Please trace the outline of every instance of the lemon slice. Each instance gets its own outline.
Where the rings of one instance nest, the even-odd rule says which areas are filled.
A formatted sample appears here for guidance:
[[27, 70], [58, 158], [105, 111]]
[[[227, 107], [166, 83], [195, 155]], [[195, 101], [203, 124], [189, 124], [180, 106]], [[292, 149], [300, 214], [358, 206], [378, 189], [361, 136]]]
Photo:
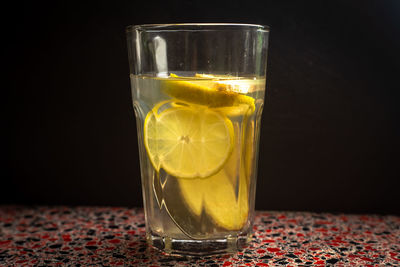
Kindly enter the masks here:
[[247, 221], [249, 209], [248, 202], [248, 195], [249, 187], [246, 169], [240, 158], [241, 151], [239, 143], [240, 139], [239, 127], [236, 124], [235, 131], [235, 146], [228, 160], [220, 171], [214, 175], [204, 179], [178, 179], [180, 190], [186, 205], [192, 213], [199, 217], [205, 212], [213, 220], [214, 224], [227, 230], [238, 230], [242, 228]]
[[237, 230], [241, 229], [247, 220], [248, 214], [248, 191], [246, 178], [242, 175], [239, 180], [238, 193], [232, 185], [230, 178], [223, 168], [220, 172], [206, 179], [194, 179], [190, 180], [184, 179], [179, 179], [179, 185], [184, 199], [192, 212], [198, 216], [200, 216], [203, 209], [209, 215], [216, 225], [227, 230]]
[[255, 125], [254, 121], [250, 121], [247, 125], [247, 127], [243, 145], [244, 145], [243, 149], [244, 153], [244, 161], [245, 171], [248, 185], [249, 183], [250, 185], [250, 179], [253, 174], [254, 170], [255, 159], [256, 155], [255, 156], [256, 151], [255, 144]]
[[225, 173], [221, 173], [220, 177], [216, 177], [212, 182], [208, 188], [205, 199], [205, 203], [207, 212], [216, 223], [218, 225], [228, 230], [238, 230], [242, 228], [246, 221], [248, 216], [248, 191], [246, 178], [241, 174], [238, 183], [238, 193], [235, 187], [234, 188], [230, 182], [232, 177], [228, 177]]
[[236, 117], [246, 115], [250, 115], [252, 114], [254, 110], [254, 106], [250, 106], [246, 104], [240, 104], [236, 106], [226, 107], [222, 107], [216, 108], [213, 110], [220, 112], [229, 117]]
[[191, 212], [198, 216], [200, 216], [203, 210], [207, 213], [218, 226], [228, 230], [236, 230], [241, 229], [247, 220], [249, 208], [248, 205], [248, 188], [246, 178], [243, 174], [240, 177], [238, 188], [238, 193], [236, 193], [235, 189], [230, 180], [231, 179], [223, 169], [220, 172], [206, 179], [195, 179], [191, 180], [183, 179], [179, 179], [179, 184], [183, 197]]
[[[251, 115], [252, 111], [251, 107], [245, 104], [240, 104], [236, 106], [226, 107], [212, 108], [213, 111], [216, 111], [225, 115], [229, 117], [236, 117], [246, 115]], [[175, 101], [169, 101], [171, 102], [169, 104], [173, 107], [179, 107], [184, 106], [188, 107], [196, 104], [192, 104], [185, 102], [177, 100]]]
[[176, 177], [185, 178], [193, 178], [197, 177], [202, 178], [208, 177], [218, 172], [222, 167], [231, 153], [233, 146], [234, 131], [231, 121], [221, 114], [206, 108], [187, 107], [183, 106], [181, 107], [171, 107], [157, 114], [157, 110], [150, 111], [146, 117], [144, 124], [144, 143], [150, 160], [158, 172], [162, 168], [169, 174]]
[[[229, 84], [216, 81], [204, 80], [199, 79], [197, 80], [190, 80], [184, 79], [180, 80], [174, 79], [167, 79], [162, 81], [161, 86], [164, 93], [179, 100], [185, 101], [187, 102], [206, 106], [210, 108], [227, 107], [233, 107], [241, 105], [245, 105], [254, 111], [255, 107], [254, 102], [254, 98], [229, 90]], [[176, 78], [180, 78], [172, 73], [170, 77]]]

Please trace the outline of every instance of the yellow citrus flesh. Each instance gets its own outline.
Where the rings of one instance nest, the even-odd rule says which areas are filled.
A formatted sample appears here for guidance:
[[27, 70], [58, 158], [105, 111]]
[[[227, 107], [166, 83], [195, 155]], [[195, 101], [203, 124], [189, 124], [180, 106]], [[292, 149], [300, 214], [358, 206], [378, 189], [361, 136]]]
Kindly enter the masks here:
[[238, 195], [230, 182], [232, 177], [228, 177], [226, 173], [212, 180], [213, 184], [210, 185], [207, 195], [205, 199], [206, 207], [207, 212], [218, 225], [229, 230], [238, 230], [242, 228], [247, 219], [248, 213], [248, 191], [246, 179], [241, 175], [239, 179], [238, 188]]
[[245, 136], [245, 140], [243, 144], [244, 145], [243, 149], [244, 153], [244, 163], [246, 176], [248, 185], [250, 184], [250, 179], [253, 173], [254, 166], [255, 162], [255, 139], [254, 128], [255, 126], [254, 121], [252, 121], [248, 123]]
[[157, 171], [162, 168], [170, 175], [181, 178], [203, 178], [208, 177], [218, 172], [222, 167], [228, 158], [232, 151], [234, 135], [231, 121], [219, 113], [206, 108], [187, 107], [186, 106], [168, 108], [157, 115], [157, 110], [149, 112], [145, 120], [144, 127], [144, 141], [150, 160]]
[[[230, 157], [223, 168], [216, 174], [205, 179], [179, 179], [178, 181], [183, 198], [191, 211], [195, 215], [200, 216], [203, 211], [211, 217], [215, 224], [227, 230], [238, 230], [242, 228], [247, 221], [249, 209], [248, 202], [248, 180], [246, 170], [240, 160], [240, 147], [237, 143]], [[238, 133], [239, 127], [234, 127], [236, 137]], [[237, 137], [235, 143], [240, 142]]]
[[[254, 102], [254, 98], [231, 90], [232, 86], [231, 81], [205, 81], [200, 79], [196, 81], [183, 79], [182, 80], [172, 79], [167, 79], [162, 81], [161, 85], [163, 92], [170, 96], [179, 100], [200, 105], [206, 106], [210, 108], [216, 108], [227, 107], [232, 108], [240, 106], [240, 110], [242, 110], [244, 105], [246, 110], [249, 109], [254, 111], [255, 107]], [[175, 78], [179, 78], [178, 76], [171, 74], [171, 77]]]
[[246, 178], [241, 176], [239, 181], [238, 188], [239, 192], [237, 193], [228, 176], [223, 168], [220, 172], [206, 179], [195, 179], [191, 180], [183, 179], [179, 179], [179, 185], [184, 199], [192, 212], [198, 216], [200, 216], [203, 209], [212, 219], [217, 225], [227, 230], [237, 230], [241, 229], [247, 220], [248, 212], [248, 191]]

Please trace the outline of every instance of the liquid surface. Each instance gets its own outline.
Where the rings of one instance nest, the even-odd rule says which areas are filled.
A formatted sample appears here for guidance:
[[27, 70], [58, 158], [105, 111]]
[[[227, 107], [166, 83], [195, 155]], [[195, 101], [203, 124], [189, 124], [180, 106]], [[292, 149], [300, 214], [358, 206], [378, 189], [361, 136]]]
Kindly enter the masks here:
[[133, 100], [137, 119], [142, 178], [146, 219], [148, 231], [159, 236], [181, 239], [208, 239], [223, 238], [249, 232], [254, 209], [255, 181], [259, 127], [264, 95], [265, 79], [255, 77], [247, 78], [205, 74], [171, 74], [167, 77], [131, 76]]

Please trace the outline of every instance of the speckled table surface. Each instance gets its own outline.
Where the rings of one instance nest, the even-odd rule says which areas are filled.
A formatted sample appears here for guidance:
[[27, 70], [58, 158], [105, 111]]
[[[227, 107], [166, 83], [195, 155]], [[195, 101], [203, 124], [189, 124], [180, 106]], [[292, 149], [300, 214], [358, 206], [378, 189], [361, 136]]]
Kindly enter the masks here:
[[224, 255], [205, 257], [173, 257], [165, 255], [147, 246], [145, 240], [144, 216], [142, 209], [99, 207], [28, 207], [0, 206], [0, 266], [176, 266], [274, 266], [278, 265], [289, 266], [307, 265], [364, 266], [400, 266], [400, 216], [358, 215], [297, 212], [257, 212], [255, 221], [253, 241], [242, 251], [233, 255]]

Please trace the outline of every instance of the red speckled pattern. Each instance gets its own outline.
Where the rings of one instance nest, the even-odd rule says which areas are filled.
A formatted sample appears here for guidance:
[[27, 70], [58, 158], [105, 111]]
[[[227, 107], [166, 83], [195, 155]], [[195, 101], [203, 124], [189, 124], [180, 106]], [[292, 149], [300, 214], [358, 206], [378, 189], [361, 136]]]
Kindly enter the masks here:
[[0, 266], [176, 266], [295, 266], [300, 265], [325, 266], [329, 265], [340, 266], [400, 266], [400, 217], [396, 216], [324, 214], [301, 212], [258, 212], [255, 220], [253, 240], [246, 249], [236, 254], [205, 257], [172, 257], [161, 253], [147, 246], [145, 240], [144, 215], [141, 209], [99, 207], [22, 207], [2, 206], [0, 210]]

